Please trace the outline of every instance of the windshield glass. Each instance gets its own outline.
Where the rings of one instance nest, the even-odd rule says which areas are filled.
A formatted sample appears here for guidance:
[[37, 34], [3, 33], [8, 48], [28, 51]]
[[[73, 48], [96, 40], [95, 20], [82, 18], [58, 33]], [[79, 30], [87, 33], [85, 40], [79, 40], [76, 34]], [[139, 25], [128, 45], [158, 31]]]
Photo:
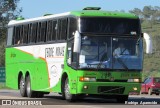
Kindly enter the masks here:
[[80, 32], [83, 33], [89, 33], [110, 34], [115, 34], [136, 35], [140, 34], [140, 28], [139, 19], [134, 19], [118, 18], [108, 18], [110, 17], [106, 18], [99, 17], [97, 18], [81, 18], [80, 21], [81, 26], [80, 27]]
[[128, 38], [112, 38], [113, 48], [112, 46], [113, 50], [113, 57], [112, 61], [113, 65], [113, 69], [142, 69], [142, 41], [140, 39]]
[[[141, 46], [142, 41], [141, 41], [137, 38], [138, 39], [128, 38], [116, 38], [101, 36], [82, 36], [81, 53], [80, 51], [79, 60], [79, 68], [88, 68], [97, 69], [142, 69], [142, 44]], [[121, 49], [117, 49], [120, 43], [124, 43], [124, 45], [122, 45], [122, 53], [121, 51], [120, 53]], [[125, 48], [123, 47], [126, 46]]]
[[[110, 61], [109, 56], [110, 58], [111, 50], [110, 48], [111, 44], [111, 38], [103, 37], [93, 37], [83, 36], [82, 38], [81, 51], [79, 59], [80, 64], [80, 68], [99, 68], [97, 67], [102, 68], [109, 68], [111, 67], [109, 63]], [[102, 66], [102, 63], [100, 66], [101, 61], [104, 62]]]

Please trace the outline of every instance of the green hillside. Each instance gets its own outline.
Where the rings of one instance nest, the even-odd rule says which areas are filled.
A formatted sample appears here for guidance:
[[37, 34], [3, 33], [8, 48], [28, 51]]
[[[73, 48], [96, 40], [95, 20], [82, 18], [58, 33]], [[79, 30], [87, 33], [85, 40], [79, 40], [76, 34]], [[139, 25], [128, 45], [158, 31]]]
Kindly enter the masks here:
[[[141, 21], [142, 32], [145, 32], [152, 36], [153, 44], [153, 53], [152, 55], [148, 55], [144, 53], [144, 57], [143, 74], [143, 78], [150, 76], [159, 76], [160, 78], [160, 7], [158, 6], [144, 6], [143, 9], [135, 8], [132, 10], [130, 10], [130, 13], [133, 13], [140, 17]], [[144, 49], [145, 47], [145, 41], [144, 43]]]
[[[152, 24], [151, 21], [144, 21], [142, 24], [142, 31], [147, 33], [151, 35], [152, 36], [153, 44], [153, 54], [151, 55], [144, 54], [144, 64], [143, 67], [144, 65], [143, 69], [144, 67], [143, 72], [144, 74], [143, 75], [144, 77], [151, 76], [159, 76], [160, 78], [160, 23], [157, 22]], [[144, 42], [144, 46], [145, 48], [145, 44]]]

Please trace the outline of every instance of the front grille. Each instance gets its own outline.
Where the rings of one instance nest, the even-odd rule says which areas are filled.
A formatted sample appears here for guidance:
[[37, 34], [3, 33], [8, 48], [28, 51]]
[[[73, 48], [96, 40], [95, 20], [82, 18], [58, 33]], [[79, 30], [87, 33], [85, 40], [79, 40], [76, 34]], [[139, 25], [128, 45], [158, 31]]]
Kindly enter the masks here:
[[123, 93], [125, 89], [125, 87], [121, 86], [99, 86], [98, 89], [98, 93], [108, 93], [119, 94], [123, 94]]

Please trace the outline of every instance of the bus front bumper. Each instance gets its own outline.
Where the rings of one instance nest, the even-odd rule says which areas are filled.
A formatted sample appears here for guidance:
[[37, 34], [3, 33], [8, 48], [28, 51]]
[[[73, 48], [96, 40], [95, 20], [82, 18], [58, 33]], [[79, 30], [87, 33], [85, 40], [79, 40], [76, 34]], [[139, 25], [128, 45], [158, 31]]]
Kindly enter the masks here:
[[102, 94], [106, 95], [104, 94], [109, 95], [127, 95], [131, 93], [135, 93], [139, 94], [141, 85], [140, 83], [136, 83], [124, 82], [79, 82], [77, 86], [77, 94], [99, 94], [104, 95]]

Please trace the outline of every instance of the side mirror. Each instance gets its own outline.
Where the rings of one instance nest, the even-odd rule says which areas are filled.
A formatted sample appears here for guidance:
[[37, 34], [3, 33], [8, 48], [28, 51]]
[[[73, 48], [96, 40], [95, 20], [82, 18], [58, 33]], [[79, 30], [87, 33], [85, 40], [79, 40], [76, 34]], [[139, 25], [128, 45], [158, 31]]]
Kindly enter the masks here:
[[152, 49], [153, 51], [152, 46], [152, 40], [151, 36], [148, 35], [150, 34], [144, 33], [143, 32], [143, 36], [146, 43], [146, 53], [148, 54], [152, 54], [153, 53]]
[[77, 31], [76, 30], [74, 37], [74, 45], [73, 52], [80, 53], [81, 41], [81, 36], [79, 32]]

